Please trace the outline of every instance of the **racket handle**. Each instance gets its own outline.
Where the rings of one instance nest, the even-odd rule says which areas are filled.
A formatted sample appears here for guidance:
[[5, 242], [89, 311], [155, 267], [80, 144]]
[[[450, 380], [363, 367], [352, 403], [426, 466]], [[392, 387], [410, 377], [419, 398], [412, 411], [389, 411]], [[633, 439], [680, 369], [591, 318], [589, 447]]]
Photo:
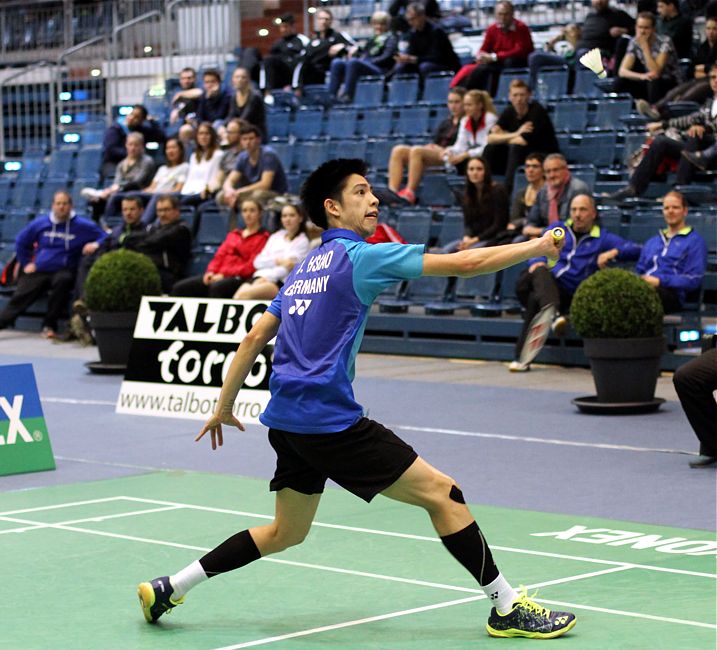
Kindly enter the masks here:
[[563, 228], [557, 227], [553, 229], [552, 230], [552, 236], [555, 243], [557, 243], [563, 240], [565, 236], [565, 232]]

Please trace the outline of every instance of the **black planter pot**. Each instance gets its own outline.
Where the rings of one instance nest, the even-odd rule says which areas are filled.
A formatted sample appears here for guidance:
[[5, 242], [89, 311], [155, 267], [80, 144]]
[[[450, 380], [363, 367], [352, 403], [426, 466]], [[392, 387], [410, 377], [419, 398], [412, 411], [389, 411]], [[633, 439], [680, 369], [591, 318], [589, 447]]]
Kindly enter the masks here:
[[90, 311], [89, 319], [97, 344], [100, 357], [100, 361], [86, 364], [91, 371], [101, 373], [123, 373], [126, 369], [133, 337], [134, 328], [138, 312], [96, 312]]
[[574, 403], [582, 410], [592, 413], [632, 413], [647, 412], [657, 409], [664, 400], [655, 399], [654, 395], [660, 367], [661, 358], [665, 348], [665, 337], [633, 339], [584, 339], [584, 351], [589, 360], [597, 392], [597, 397], [575, 399]]

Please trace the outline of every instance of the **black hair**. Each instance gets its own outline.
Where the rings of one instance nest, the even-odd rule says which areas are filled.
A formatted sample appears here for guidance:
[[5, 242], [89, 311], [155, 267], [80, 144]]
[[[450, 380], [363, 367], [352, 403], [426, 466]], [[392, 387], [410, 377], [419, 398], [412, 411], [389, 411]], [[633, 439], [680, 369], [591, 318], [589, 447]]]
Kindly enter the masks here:
[[136, 206], [140, 209], [144, 209], [144, 203], [141, 197], [137, 194], [127, 194], [122, 197], [122, 204], [126, 201], [135, 203]]
[[144, 105], [140, 104], [136, 104], [132, 106], [134, 110], [139, 110], [143, 117], [143, 120], [146, 120], [148, 116], [148, 112], [146, 107]]
[[[474, 155], [469, 157], [466, 166], [466, 182], [464, 198], [464, 204], [468, 206], [472, 206], [478, 203], [482, 200], [487, 200], [491, 194], [493, 189], [493, 181], [490, 166], [485, 158], [480, 155]], [[468, 180], [468, 176], [467, 172], [469, 164], [474, 160], [480, 161], [484, 168], [484, 179], [480, 185], [475, 184]]]
[[368, 169], [367, 164], [362, 159], [351, 159], [341, 158], [327, 161], [318, 167], [305, 181], [300, 192], [300, 198], [311, 220], [316, 226], [326, 229], [328, 225], [328, 220], [324, 206], [324, 201], [328, 198], [339, 200], [344, 189], [349, 176], [355, 174], [366, 177]]

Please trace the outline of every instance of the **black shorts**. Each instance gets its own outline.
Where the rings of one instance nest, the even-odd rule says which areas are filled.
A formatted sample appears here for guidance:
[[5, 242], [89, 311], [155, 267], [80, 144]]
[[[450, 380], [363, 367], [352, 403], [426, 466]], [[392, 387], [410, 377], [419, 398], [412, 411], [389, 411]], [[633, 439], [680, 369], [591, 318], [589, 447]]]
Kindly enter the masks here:
[[353, 494], [368, 502], [375, 496], [393, 484], [418, 457], [413, 448], [384, 426], [365, 417], [344, 431], [328, 434], [300, 434], [269, 428], [269, 440], [277, 455], [277, 464], [275, 474], [270, 484], [271, 492], [289, 488], [304, 494], [322, 493], [328, 477]]

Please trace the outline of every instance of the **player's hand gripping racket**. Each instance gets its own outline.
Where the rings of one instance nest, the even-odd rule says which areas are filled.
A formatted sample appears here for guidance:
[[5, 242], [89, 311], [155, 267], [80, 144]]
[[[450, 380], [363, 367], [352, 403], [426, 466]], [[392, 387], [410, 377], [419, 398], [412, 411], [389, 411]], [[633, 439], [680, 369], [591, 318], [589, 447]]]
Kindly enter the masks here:
[[[557, 314], [557, 308], [553, 305], [548, 305], [539, 311], [533, 318], [530, 323], [525, 341], [520, 353], [519, 362], [526, 365], [530, 363], [538, 354], [544, 345], [550, 332], [552, 323]], [[551, 231], [554, 240], [556, 244], [564, 239], [565, 233], [564, 228], [556, 227]]]

